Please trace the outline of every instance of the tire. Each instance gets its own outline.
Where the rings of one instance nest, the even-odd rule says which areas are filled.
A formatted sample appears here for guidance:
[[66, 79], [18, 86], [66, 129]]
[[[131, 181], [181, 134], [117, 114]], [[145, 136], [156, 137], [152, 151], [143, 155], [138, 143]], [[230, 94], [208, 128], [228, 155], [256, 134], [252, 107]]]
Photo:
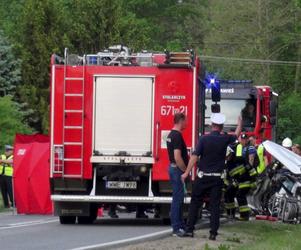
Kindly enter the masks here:
[[77, 218], [78, 224], [94, 224], [92, 223], [96, 220], [97, 216], [98, 208], [94, 206], [92, 206], [90, 210], [90, 215], [88, 216], [78, 216]]
[[76, 216], [59, 216], [60, 224], [75, 224], [76, 220]]
[[78, 224], [93, 224], [93, 222], [94, 222], [96, 218], [94, 218], [91, 216], [78, 216]]

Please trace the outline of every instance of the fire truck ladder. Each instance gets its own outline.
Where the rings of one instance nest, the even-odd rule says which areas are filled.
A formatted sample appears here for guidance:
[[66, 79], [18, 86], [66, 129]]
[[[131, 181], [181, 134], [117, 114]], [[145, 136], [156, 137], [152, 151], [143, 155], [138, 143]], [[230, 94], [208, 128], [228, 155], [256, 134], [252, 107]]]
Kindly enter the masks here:
[[[62, 177], [73, 178], [83, 178], [83, 148], [84, 126], [84, 92], [85, 72], [86, 68], [85, 64], [85, 60], [83, 60], [82, 71], [81, 77], [73, 77], [68, 74], [68, 50], [69, 49], [65, 48], [64, 59], [64, 95], [63, 108], [64, 112], [63, 121], [63, 147], [65, 152], [65, 146], [71, 146], [80, 147], [80, 157], [74, 158], [65, 158], [65, 154], [64, 154], [62, 171], [61, 172]], [[81, 114], [81, 120], [80, 124], [76, 124], [76, 126], [66, 124], [66, 117], [72, 113], [77, 113]], [[66, 174], [64, 166], [66, 162], [70, 162], [76, 165], [80, 164], [80, 169], [79, 174]], [[82, 83], [80, 88], [82, 90], [75, 93], [68, 91], [66, 87], [67, 80], [70, 84], [75, 83]], [[77, 103], [81, 103], [81, 108], [75, 108], [77, 109], [72, 108], [66, 109], [66, 103], [68, 98], [75, 98]], [[80, 139], [75, 142], [66, 139], [66, 135], [69, 133], [75, 133], [80, 134]]]

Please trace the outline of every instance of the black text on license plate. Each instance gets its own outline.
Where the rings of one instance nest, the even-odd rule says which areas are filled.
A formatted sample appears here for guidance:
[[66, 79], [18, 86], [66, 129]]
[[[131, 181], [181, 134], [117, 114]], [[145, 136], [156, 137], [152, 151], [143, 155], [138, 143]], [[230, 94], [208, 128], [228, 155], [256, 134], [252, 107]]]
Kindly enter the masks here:
[[107, 181], [106, 184], [106, 188], [109, 189], [137, 189], [137, 182], [133, 181]]

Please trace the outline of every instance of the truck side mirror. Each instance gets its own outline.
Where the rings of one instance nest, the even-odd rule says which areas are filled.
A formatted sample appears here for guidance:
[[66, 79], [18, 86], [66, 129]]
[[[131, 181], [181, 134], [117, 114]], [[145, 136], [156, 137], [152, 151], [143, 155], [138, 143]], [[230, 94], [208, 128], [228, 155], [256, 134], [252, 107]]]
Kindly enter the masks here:
[[271, 100], [273, 101], [270, 101], [270, 116], [272, 117], [276, 117], [277, 113], [277, 106], [278, 106], [276, 101], [275, 100]]
[[220, 113], [220, 105], [216, 103], [217, 104], [212, 104], [211, 107], [211, 112], [214, 113]]
[[212, 99], [213, 102], [219, 102], [221, 99], [221, 95], [220, 86], [219, 82], [218, 82], [214, 80], [210, 80], [213, 81], [215, 82], [213, 82], [211, 83]]
[[277, 122], [276, 116], [272, 117], [270, 119], [270, 124], [272, 125], [276, 125], [276, 120]]

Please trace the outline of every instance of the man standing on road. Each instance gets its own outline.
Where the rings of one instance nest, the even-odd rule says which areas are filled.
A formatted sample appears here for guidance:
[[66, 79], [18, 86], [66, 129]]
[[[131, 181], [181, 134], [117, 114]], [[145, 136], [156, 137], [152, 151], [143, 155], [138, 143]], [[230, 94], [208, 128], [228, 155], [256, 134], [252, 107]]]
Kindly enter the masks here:
[[187, 237], [193, 237], [194, 226], [198, 218], [198, 214], [200, 205], [205, 193], [210, 193], [210, 208], [211, 212], [210, 223], [210, 234], [209, 239], [215, 241], [220, 221], [220, 205], [223, 185], [222, 174], [225, 168], [225, 162], [227, 146], [235, 142], [241, 131], [242, 123], [241, 117], [238, 118], [238, 125], [235, 132], [235, 135], [227, 135], [222, 133], [224, 123], [226, 119], [224, 114], [218, 113], [214, 113], [211, 115], [212, 129], [211, 133], [200, 137], [198, 144], [190, 160], [187, 168], [185, 172], [182, 176], [182, 180], [185, 181], [200, 156], [200, 161], [198, 167], [198, 174], [196, 179], [194, 182], [189, 210], [188, 221], [187, 227], [185, 233], [180, 236]]
[[184, 224], [182, 216], [182, 210], [184, 198], [184, 185], [181, 179], [181, 175], [185, 172], [188, 161], [188, 157], [187, 148], [184, 140], [182, 135], [182, 131], [186, 128], [186, 118], [185, 114], [181, 113], [174, 114], [174, 126], [173, 128], [167, 137], [167, 146], [170, 164], [169, 167], [169, 174], [170, 180], [172, 187], [172, 199], [170, 215], [171, 219], [171, 223], [173, 230], [173, 235], [177, 236], [184, 233], [183, 226], [184, 228]]
[[[12, 185], [13, 165], [12, 167], [13, 161], [13, 147], [9, 145], [5, 145], [5, 154], [1, 155], [0, 163], [1, 167], [0, 166], [1, 174], [1, 181], [0, 186], [3, 200], [5, 208], [9, 208], [10, 206], [9, 202], [10, 199], [11, 205], [12, 206], [14, 205], [13, 200], [13, 189]], [[8, 201], [8, 196], [9, 198], [9, 200]]]

